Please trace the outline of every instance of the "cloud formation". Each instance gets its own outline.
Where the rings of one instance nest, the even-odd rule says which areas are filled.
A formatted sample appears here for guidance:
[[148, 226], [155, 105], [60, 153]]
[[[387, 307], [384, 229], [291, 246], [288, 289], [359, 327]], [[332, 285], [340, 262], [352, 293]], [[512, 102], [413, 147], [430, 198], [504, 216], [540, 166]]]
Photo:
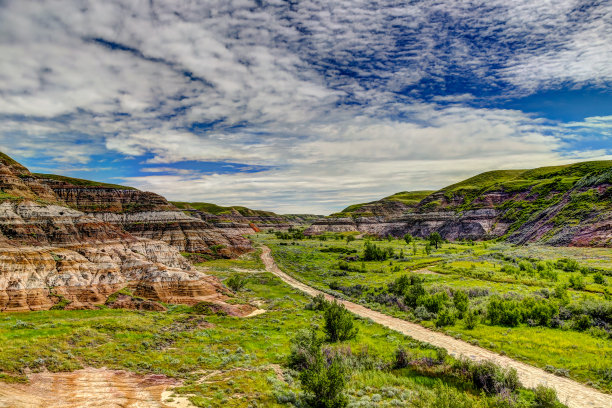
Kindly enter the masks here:
[[[330, 212], [352, 202], [377, 198], [398, 190], [439, 187], [481, 170], [503, 167], [523, 167], [610, 155], [609, 148], [574, 149], [572, 141], [593, 136], [610, 138], [606, 118], [564, 124], [522, 111], [502, 109], [493, 101], [524, 97], [538, 91], [590, 87], [607, 90], [612, 82], [611, 5], [607, 2], [557, 1], [553, 3], [532, 2], [427, 0], [403, 5], [393, 1], [268, 1], [74, 1], [0, 2], [0, 140], [3, 150], [20, 158], [43, 157], [82, 168], [97, 156], [140, 158], [139, 175], [125, 180], [175, 199], [211, 201], [284, 211]], [[237, 163], [236, 172], [190, 170], [174, 164], [187, 161]]]

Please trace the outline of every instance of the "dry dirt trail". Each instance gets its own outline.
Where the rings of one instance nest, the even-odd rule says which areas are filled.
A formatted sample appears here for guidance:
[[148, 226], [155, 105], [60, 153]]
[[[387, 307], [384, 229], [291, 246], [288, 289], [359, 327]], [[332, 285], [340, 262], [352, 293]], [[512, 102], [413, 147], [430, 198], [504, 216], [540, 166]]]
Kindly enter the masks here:
[[[371, 320], [420, 341], [444, 348], [452, 355], [456, 357], [462, 356], [475, 360], [490, 360], [501, 366], [515, 368], [523, 385], [532, 388], [542, 384], [555, 389], [560, 400], [571, 408], [585, 408], [589, 407], [606, 408], [612, 408], [612, 395], [605, 394], [587, 386], [566, 378], [559, 377], [540, 369], [456, 339], [447, 335], [429, 330], [419, 325], [372, 310], [355, 303], [338, 299], [348, 310], [357, 315]], [[334, 299], [334, 297], [313, 288], [299, 281], [280, 270], [273, 259], [270, 249], [263, 245], [261, 258], [265, 265], [267, 270], [277, 276], [290, 285], [312, 296], [322, 294], [329, 300]]]

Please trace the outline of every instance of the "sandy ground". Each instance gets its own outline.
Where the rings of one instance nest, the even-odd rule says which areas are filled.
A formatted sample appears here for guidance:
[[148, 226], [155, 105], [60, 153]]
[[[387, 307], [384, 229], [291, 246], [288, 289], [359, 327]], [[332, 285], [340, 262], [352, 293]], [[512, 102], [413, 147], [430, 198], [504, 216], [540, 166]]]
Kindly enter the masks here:
[[144, 376], [124, 371], [106, 369], [86, 368], [72, 372], [58, 373], [43, 372], [30, 375], [28, 384], [12, 384], [0, 383], [0, 408], [7, 408], [103, 408], [188, 408], [194, 406], [185, 398], [173, 398], [173, 402], [165, 402], [171, 394], [171, 389], [179, 384], [176, 380], [160, 375], [148, 375]]
[[[523, 385], [532, 389], [540, 383], [555, 389], [560, 400], [571, 408], [585, 408], [589, 407], [606, 408], [612, 408], [612, 396], [598, 391], [592, 388], [569, 379], [556, 376], [543, 370], [512, 359], [443, 334], [429, 330], [417, 324], [389, 316], [348, 301], [340, 300], [348, 310], [357, 315], [371, 320], [420, 341], [444, 348], [452, 355], [456, 357], [463, 356], [477, 361], [490, 360], [501, 366], [515, 368]], [[328, 300], [334, 299], [332, 296], [319, 291], [301, 282], [281, 271], [276, 264], [268, 247], [263, 246], [261, 257], [268, 271], [274, 274], [290, 285], [312, 296], [322, 293]]]

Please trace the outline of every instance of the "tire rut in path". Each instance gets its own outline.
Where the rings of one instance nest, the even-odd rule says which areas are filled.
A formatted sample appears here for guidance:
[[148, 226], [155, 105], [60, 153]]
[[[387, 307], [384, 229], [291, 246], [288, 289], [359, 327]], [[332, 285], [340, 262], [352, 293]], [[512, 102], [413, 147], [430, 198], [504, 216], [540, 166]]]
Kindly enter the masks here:
[[322, 294], [329, 300], [335, 299], [344, 304], [347, 309], [358, 316], [370, 319], [375, 322], [420, 341], [426, 342], [438, 347], [444, 348], [454, 357], [462, 356], [476, 361], [489, 360], [503, 367], [511, 367], [516, 369], [521, 382], [525, 387], [534, 388], [541, 384], [555, 389], [560, 401], [572, 408], [612, 408], [612, 396], [572, 380], [554, 375], [543, 370], [482, 348], [478, 347], [444, 334], [432, 331], [414, 323], [386, 315], [355, 303], [339, 299], [311, 287], [301, 282], [280, 270], [273, 259], [269, 247], [263, 245], [261, 258], [269, 272], [277, 276], [291, 286], [312, 296]]

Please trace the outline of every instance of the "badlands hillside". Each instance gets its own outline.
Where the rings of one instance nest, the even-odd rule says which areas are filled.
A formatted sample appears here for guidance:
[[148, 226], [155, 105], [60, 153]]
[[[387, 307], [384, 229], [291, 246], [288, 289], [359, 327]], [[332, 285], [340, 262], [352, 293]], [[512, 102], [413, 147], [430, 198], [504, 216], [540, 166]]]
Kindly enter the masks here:
[[414, 236], [425, 237], [436, 231], [448, 240], [504, 238], [513, 243], [539, 242], [554, 245], [591, 246], [612, 246], [612, 161], [593, 161], [561, 166], [545, 167], [528, 170], [502, 170], [486, 172], [436, 191], [402, 192], [371, 203], [351, 205], [342, 211], [317, 221], [307, 230], [306, 234], [319, 234], [325, 232], [357, 231], [380, 236], [401, 236], [408, 233]]
[[[239, 216], [229, 220], [208, 213], [183, 211], [159, 195], [122, 186], [47, 174], [35, 174], [8, 156], [0, 153], [0, 310], [36, 310], [54, 308], [86, 308], [107, 302], [109, 296], [127, 286], [135, 296], [156, 301], [193, 304], [203, 300], [221, 300], [227, 290], [217, 279], [195, 271], [182, 254], [200, 254], [206, 257], [233, 257], [251, 249], [250, 242], [244, 235], [252, 233], [256, 227], [252, 220]], [[154, 308], [159, 306], [140, 302], [138, 307]], [[282, 218], [274, 214], [277, 223], [289, 224]]]

